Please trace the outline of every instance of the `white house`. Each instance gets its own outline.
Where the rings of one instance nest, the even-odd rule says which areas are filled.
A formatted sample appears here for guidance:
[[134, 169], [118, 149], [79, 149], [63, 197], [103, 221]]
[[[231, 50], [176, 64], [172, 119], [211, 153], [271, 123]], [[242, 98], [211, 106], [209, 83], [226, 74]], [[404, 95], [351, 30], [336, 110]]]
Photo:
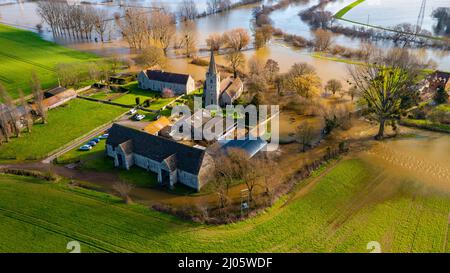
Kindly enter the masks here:
[[212, 158], [204, 149], [188, 146], [177, 142], [118, 124], [114, 124], [109, 131], [109, 136], [106, 142], [106, 152], [108, 156], [113, 158], [115, 167], [127, 169], [134, 165], [155, 173], [159, 184], [172, 187], [177, 183], [183, 184], [198, 191], [208, 182], [213, 164]]
[[167, 72], [159, 70], [142, 70], [138, 75], [137, 79], [139, 88], [143, 89], [147, 89], [159, 92], [161, 92], [165, 89], [169, 89], [173, 91], [175, 95], [179, 95], [188, 94], [195, 90], [195, 80], [190, 75], [186, 74], [182, 74]]

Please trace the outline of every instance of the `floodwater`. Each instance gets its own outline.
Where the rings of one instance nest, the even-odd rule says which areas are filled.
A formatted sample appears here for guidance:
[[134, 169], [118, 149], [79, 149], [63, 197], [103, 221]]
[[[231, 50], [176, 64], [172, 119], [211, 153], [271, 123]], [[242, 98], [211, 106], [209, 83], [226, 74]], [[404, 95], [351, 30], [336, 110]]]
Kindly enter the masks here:
[[[367, 23], [379, 26], [390, 27], [400, 23], [409, 23], [415, 25], [417, 21], [422, 2], [422, 0], [367, 0], [348, 12], [344, 17], [348, 19], [363, 23]], [[450, 0], [428, 0], [426, 3], [422, 28], [431, 32], [433, 32], [433, 26], [437, 23], [431, 16], [433, 10], [439, 7], [450, 7]]]
[[[369, 18], [369, 23], [385, 27], [390, 27], [400, 23], [409, 23], [416, 24], [417, 19], [421, 4], [421, 0], [397, 0], [393, 1], [385, 0], [367, 0], [350, 11], [344, 16], [344, 18], [367, 24]], [[302, 36], [311, 40], [313, 36], [308, 25], [302, 21], [298, 15], [300, 11], [317, 4], [318, 0], [312, 0], [306, 3], [292, 4], [285, 8], [277, 10], [271, 13], [270, 17], [275, 27], [280, 28], [283, 32]], [[420, 54], [424, 54], [437, 63], [438, 69], [450, 71], [450, 52], [433, 49], [425, 49], [427, 50], [416, 49], [415, 51]], [[450, 7], [450, 0], [429, 0], [426, 7], [423, 26], [424, 29], [431, 31], [435, 22], [431, 16], [432, 10], [438, 7]], [[360, 48], [362, 41], [361, 39], [347, 37], [343, 35], [335, 35], [334, 39], [334, 43], [351, 48]], [[334, 14], [355, 0], [342, 0], [328, 3], [324, 9]], [[387, 50], [395, 45], [388, 41], [378, 41], [377, 46]], [[337, 23], [351, 27], [353, 24], [338, 20]]]
[[[347, 77], [346, 64], [311, 57], [308, 50], [299, 50], [288, 47], [281, 41], [274, 40], [265, 48], [258, 50], [249, 50], [245, 52], [246, 58], [257, 57], [263, 59], [271, 58], [279, 62], [282, 71], [287, 71], [295, 62], [307, 62], [314, 66], [323, 81], [333, 78], [337, 78], [345, 81]], [[197, 48], [206, 48], [205, 39], [212, 33], [222, 33], [231, 29], [240, 27], [250, 31], [251, 10], [259, 4], [252, 4], [235, 9], [231, 11], [202, 18], [196, 20]], [[126, 44], [120, 39], [117, 28], [113, 28], [105, 35], [112, 40], [106, 44], [70, 40], [63, 38], [53, 37], [49, 28], [44, 23], [44, 30], [41, 35], [46, 39], [80, 50], [87, 51], [106, 56], [114, 54], [126, 55], [131, 53]], [[299, 19], [298, 12], [315, 4], [319, 0], [311, 0], [297, 4], [293, 4], [287, 7], [273, 12], [270, 16], [275, 26], [281, 29], [287, 33], [298, 34], [312, 39], [311, 31], [308, 26]], [[36, 3], [19, 1], [16, 4], [0, 6], [0, 22], [30, 30], [35, 30], [36, 24], [40, 23], [41, 19], [36, 13]], [[98, 3], [96, 7], [108, 10], [112, 19], [114, 12], [123, 12], [123, 8], [117, 5], [123, 2], [132, 5], [150, 6], [162, 3], [175, 12], [180, 0], [161, 1], [141, 0], [115, 1], [111, 4], [102, 4], [100, 0], [91, 1]], [[204, 78], [204, 68], [188, 64], [185, 59], [170, 59], [167, 69], [191, 74], [198, 80]], [[450, 57], [449, 52], [443, 52], [432, 50], [424, 50], [425, 54], [437, 62], [439, 69], [450, 70]], [[353, 39], [340, 35], [336, 35], [335, 43], [354, 48], [360, 47], [360, 39]], [[334, 13], [352, 1], [348, 0], [340, 0], [327, 5], [325, 9]], [[206, 10], [206, 0], [196, 1], [200, 11]], [[0, 0], [0, 4], [18, 1]], [[262, 3], [269, 4], [277, 1], [266, 0]], [[199, 56], [206, 57], [207, 52], [201, 52]], [[444, 0], [435, 0], [439, 3]]]
[[424, 188], [424, 192], [437, 191], [450, 195], [450, 166], [448, 163], [450, 160], [450, 135], [420, 130], [401, 128], [411, 132], [411, 135], [375, 143], [371, 148], [363, 153], [363, 158], [375, 166], [395, 176], [400, 176], [412, 183], [417, 183], [419, 184], [409, 185], [418, 188]]

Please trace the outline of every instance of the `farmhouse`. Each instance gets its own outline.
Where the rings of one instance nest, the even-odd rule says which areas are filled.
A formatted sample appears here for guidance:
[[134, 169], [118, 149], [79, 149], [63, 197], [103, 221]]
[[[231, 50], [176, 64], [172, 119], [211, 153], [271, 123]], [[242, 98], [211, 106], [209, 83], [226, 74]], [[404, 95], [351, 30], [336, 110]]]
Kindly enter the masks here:
[[217, 69], [213, 52], [211, 52], [211, 56], [208, 70], [206, 74], [206, 78], [204, 88], [204, 97], [203, 97], [205, 106], [212, 105], [221, 105], [219, 106], [231, 105], [234, 101], [240, 97], [243, 91], [243, 82], [239, 77], [235, 78], [231, 76], [226, 78], [221, 81], [220, 74]]
[[106, 152], [108, 156], [113, 158], [115, 167], [123, 168], [128, 170], [131, 166], [135, 165], [157, 174], [158, 183], [162, 185], [172, 187], [177, 183], [183, 184], [198, 191], [207, 183], [209, 173], [212, 166], [212, 160], [210, 155], [203, 149], [188, 146], [171, 140], [117, 124], [114, 124], [109, 132], [109, 136], [106, 143]]
[[71, 89], [65, 89], [63, 90], [59, 90], [56, 94], [44, 99], [43, 102], [44, 106], [48, 109], [52, 109], [57, 107], [77, 97], [77, 94], [75, 90]]
[[159, 70], [142, 70], [138, 75], [138, 87], [142, 89], [149, 89], [154, 91], [161, 92], [165, 89], [169, 89], [173, 91], [176, 95], [188, 94], [195, 90], [195, 81], [190, 75], [186, 74], [182, 74], [167, 72]]

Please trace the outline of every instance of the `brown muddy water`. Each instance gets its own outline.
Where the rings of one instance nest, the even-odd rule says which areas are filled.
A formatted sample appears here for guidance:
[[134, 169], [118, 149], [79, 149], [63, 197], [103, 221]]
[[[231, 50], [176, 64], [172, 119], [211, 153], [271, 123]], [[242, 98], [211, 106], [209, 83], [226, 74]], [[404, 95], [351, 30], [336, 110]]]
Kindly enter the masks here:
[[[267, 47], [257, 50], [247, 50], [245, 54], [247, 58], [256, 57], [263, 59], [271, 58], [279, 62], [282, 72], [287, 71], [289, 67], [296, 62], [306, 62], [314, 66], [323, 81], [333, 78], [337, 78], [345, 81], [347, 77], [346, 64], [322, 59], [313, 58], [308, 50], [297, 50], [285, 45], [282, 41], [273, 40]], [[231, 29], [240, 27], [250, 31], [251, 10], [259, 4], [253, 4], [234, 9], [232, 11], [210, 16], [196, 20], [195, 28], [197, 36], [197, 48], [206, 48], [205, 39], [212, 33], [222, 33]], [[104, 56], [115, 54], [125, 55], [132, 54], [125, 43], [120, 39], [117, 28], [113, 23], [107, 35], [111, 40], [106, 44], [70, 40], [63, 38], [53, 37], [48, 27], [44, 25], [44, 32], [40, 34], [46, 39], [80, 50], [92, 52]], [[36, 11], [36, 3], [21, 1], [17, 4], [0, 6], [0, 22], [26, 29], [33, 30], [41, 20]], [[313, 0], [291, 5], [286, 8], [275, 11], [270, 15], [275, 26], [282, 28], [286, 33], [300, 34], [308, 38], [312, 37], [308, 26], [299, 19], [298, 12], [317, 3], [317, 0]], [[205, 69], [188, 64], [182, 59], [171, 59], [166, 69], [181, 73], [190, 73], [198, 80], [203, 79]], [[450, 70], [450, 57], [447, 52], [434, 51], [430, 55], [430, 50], [426, 50], [424, 54], [438, 61], [438, 67], [445, 70]], [[128, 2], [148, 6], [162, 2], [171, 9], [175, 10], [179, 0], [165, 1], [153, 1], [137, 0]], [[338, 34], [335, 39], [335, 43], [356, 48], [361, 44], [360, 40], [350, 39]], [[112, 4], [104, 5], [96, 5], [97, 8], [105, 9], [109, 11], [112, 17], [115, 12], [123, 12], [123, 8], [117, 6], [118, 0]], [[349, 0], [344, 0], [327, 5], [326, 9], [334, 12], [347, 4]], [[206, 1], [198, 1], [199, 9], [204, 11]], [[267, 0], [262, 3], [269, 4], [276, 2]], [[206, 52], [201, 52], [199, 56], [205, 56]]]
[[450, 135], [419, 130], [402, 128], [408, 134], [400, 138], [386, 140], [382, 142], [374, 142], [371, 148], [361, 153], [360, 157], [375, 167], [380, 168], [388, 175], [393, 183], [401, 179], [410, 183], [402, 186], [413, 187], [419, 189], [423, 189], [423, 192], [440, 192], [450, 195]]

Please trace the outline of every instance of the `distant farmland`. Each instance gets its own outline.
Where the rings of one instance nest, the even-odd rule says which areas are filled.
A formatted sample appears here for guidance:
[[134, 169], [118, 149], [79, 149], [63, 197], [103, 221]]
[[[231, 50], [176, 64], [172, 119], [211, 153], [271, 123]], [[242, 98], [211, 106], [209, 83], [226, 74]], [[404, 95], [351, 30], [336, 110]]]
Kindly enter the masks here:
[[39, 75], [43, 88], [50, 88], [56, 86], [58, 81], [54, 68], [57, 63], [70, 63], [88, 61], [98, 58], [91, 54], [84, 53], [60, 46], [42, 39], [36, 34], [32, 32], [18, 29], [0, 24], [0, 83], [4, 85], [14, 98], [18, 97], [17, 89], [22, 88], [27, 95], [30, 91], [30, 81], [33, 70]]
[[366, 246], [371, 241], [380, 242], [382, 252], [448, 252], [448, 213], [450, 209], [450, 200], [445, 196], [428, 194], [421, 195], [412, 188], [390, 187], [392, 179], [382, 171], [374, 169], [359, 159], [346, 160], [308, 180], [309, 186], [297, 189], [297, 193], [278, 202], [264, 214], [243, 222], [222, 226], [206, 226], [182, 221], [174, 217], [154, 211], [139, 205], [124, 205], [120, 201], [105, 194], [66, 186], [63, 182], [52, 184], [34, 179], [0, 174], [0, 251], [37, 252], [65, 252], [67, 241], [78, 240], [81, 244], [82, 252], [282, 252], [368, 252]]

